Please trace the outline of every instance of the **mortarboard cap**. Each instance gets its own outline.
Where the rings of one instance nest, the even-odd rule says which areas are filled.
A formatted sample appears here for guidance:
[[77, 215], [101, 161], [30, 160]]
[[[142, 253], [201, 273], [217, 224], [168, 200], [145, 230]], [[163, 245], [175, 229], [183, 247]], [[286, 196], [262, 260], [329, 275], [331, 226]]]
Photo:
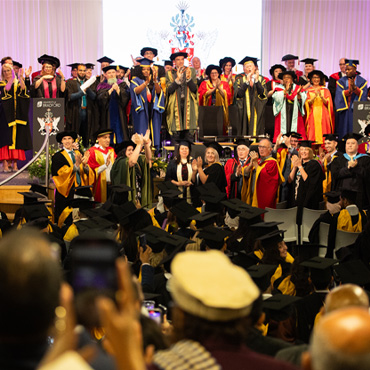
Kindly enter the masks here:
[[340, 201], [340, 197], [341, 193], [337, 191], [330, 191], [323, 194], [327, 197], [327, 202], [332, 204], [337, 203]]
[[58, 68], [60, 67], [60, 63], [59, 59], [53, 56], [52, 56], [45, 54], [38, 58], [38, 62], [43, 65], [43, 64], [47, 63], [52, 65], [56, 68]]
[[212, 70], [217, 70], [217, 71], [220, 77], [222, 73], [222, 72], [221, 68], [219, 66], [211, 64], [212, 65], [207, 66], [206, 71], [206, 75], [209, 76], [210, 76], [210, 74]]
[[44, 195], [28, 191], [30, 192], [19, 192], [19, 194], [23, 195], [24, 199], [24, 204], [27, 205], [34, 205], [47, 203], [52, 202], [51, 200], [47, 199]]
[[222, 68], [226, 63], [230, 62], [232, 65], [232, 69], [236, 64], [235, 59], [234, 59], [230, 57], [225, 57], [219, 60], [219, 66]]
[[213, 225], [215, 221], [215, 219], [218, 214], [219, 213], [213, 212], [204, 212], [200, 213], [189, 218], [192, 220], [195, 220], [197, 229], [203, 228], [210, 225]]
[[306, 59], [301, 59], [301, 63], [302, 62], [306, 64], [310, 64], [314, 65], [314, 61], [315, 62], [319, 60], [312, 58], [304, 58]]
[[253, 265], [247, 268], [246, 270], [252, 278], [255, 283], [259, 288], [261, 292], [265, 292], [269, 287], [271, 284], [271, 277], [274, 273], [276, 271], [277, 265], [261, 264], [257, 265]]
[[93, 208], [84, 210], [83, 213], [90, 218], [100, 217], [102, 218], [107, 217], [111, 215], [111, 212], [108, 211], [100, 207], [98, 208]]
[[75, 196], [79, 197], [90, 198], [93, 196], [92, 193], [92, 185], [88, 185], [86, 186], [79, 186], [75, 188]]
[[72, 137], [74, 141], [77, 139], [77, 133], [72, 131], [61, 131], [63, 132], [59, 132], [56, 136], [56, 139], [58, 143], [61, 143], [63, 138], [66, 137]]
[[120, 143], [117, 143], [114, 147], [115, 153], [118, 155], [121, 151], [126, 149], [130, 146], [132, 146], [134, 150], [136, 148], [136, 144], [131, 140], [127, 140]]
[[178, 190], [177, 186], [172, 183], [172, 181], [164, 181], [157, 184], [158, 189], [162, 192], [165, 192], [169, 190]]
[[241, 200], [242, 199], [236, 198], [226, 199], [220, 202], [228, 209], [228, 212], [231, 218], [235, 218], [236, 217], [241, 213], [250, 209], [253, 207]]
[[292, 315], [294, 308], [294, 304], [302, 298], [294, 296], [280, 294], [276, 294], [266, 300], [264, 300], [262, 304], [263, 310], [266, 314], [267, 318], [277, 321], [283, 321]]
[[22, 68], [22, 64], [18, 62], [13, 60], [13, 66], [15, 66], [19, 68]]
[[154, 48], [149, 47], [145, 47], [141, 49], [140, 54], [142, 56], [144, 56], [145, 52], [149, 51], [153, 52], [154, 56], [157, 56], [158, 52], [158, 50]]
[[32, 182], [27, 183], [32, 186], [30, 188], [29, 190], [33, 192], [38, 193], [46, 197], [48, 196], [48, 193], [49, 187], [47, 187], [47, 186]]
[[141, 67], [148, 66], [149, 66], [154, 63], [153, 62], [153, 61], [147, 58], [140, 58], [142, 59], [138, 59], [137, 62], [139, 62]]
[[259, 59], [255, 57], [251, 57], [247, 56], [241, 60], [238, 64], [244, 65], [245, 63], [252, 62], [256, 67], [257, 65], [257, 61], [258, 63]]
[[83, 65], [83, 63], [74, 63], [66, 65], [71, 68], [73, 71], [73, 69], [77, 69], [78, 65]]
[[268, 232], [270, 233], [258, 237], [257, 240], [260, 240], [261, 243], [264, 248], [267, 248], [273, 245], [283, 241], [284, 239], [282, 235], [286, 230], [275, 230], [271, 232]]
[[310, 269], [310, 277], [313, 283], [317, 289], [323, 289], [328, 286], [331, 280], [333, 275], [332, 270], [332, 266], [338, 262], [337, 260], [329, 258], [325, 258], [316, 256], [299, 264]]
[[293, 80], [295, 80], [297, 76], [296, 75], [294, 71], [284, 71], [278, 75], [278, 77], [281, 81], [285, 75], [287, 75], [291, 76]]
[[23, 207], [24, 212], [26, 220], [28, 221], [37, 219], [43, 217], [47, 217], [51, 216], [50, 211], [46, 208], [45, 204], [39, 203], [36, 204], [25, 204]]
[[100, 230], [105, 230], [113, 227], [117, 225], [116, 224], [105, 218], [101, 217], [98, 216], [90, 219], [94, 224], [95, 225], [95, 229]]
[[345, 198], [346, 199], [352, 203], [356, 203], [357, 195], [357, 190], [353, 189], [342, 189], [340, 195], [341, 198]]
[[131, 216], [138, 211], [138, 209], [132, 201], [130, 201], [122, 205], [112, 207], [112, 212], [114, 215], [119, 221], [120, 225], [125, 225], [129, 223], [129, 216]]
[[249, 147], [251, 144], [250, 140], [243, 138], [236, 138], [234, 142], [235, 142], [236, 146], [243, 145], [247, 146], [249, 149]]
[[328, 133], [330, 134], [325, 134], [322, 136], [326, 139], [324, 140], [334, 141], [338, 142], [339, 140], [339, 134], [335, 133]]
[[94, 135], [94, 136], [96, 139], [102, 136], [109, 134], [113, 134], [113, 130], [109, 129], [101, 129], [97, 131]]
[[181, 57], [187, 58], [188, 56], [189, 55], [185, 52], [177, 52], [172, 54], [171, 53], [170, 60], [173, 61], [178, 57], [183, 56]]
[[86, 209], [89, 209], [94, 208], [94, 207], [98, 202], [85, 198], [75, 198], [70, 201], [69, 206], [72, 208], [77, 208], [81, 210], [82, 211]]
[[231, 232], [226, 230], [220, 229], [213, 226], [208, 226], [204, 228], [203, 228], [201, 232], [198, 234], [198, 238], [205, 240], [207, 246], [211, 249], [215, 249], [220, 250], [223, 246], [225, 242], [225, 238], [229, 236]]
[[90, 219], [88, 220], [83, 220], [75, 222], [75, 226], [77, 227], [79, 234], [81, 234], [87, 231], [95, 230], [95, 223]]
[[316, 141], [306, 140], [300, 140], [302, 141], [298, 141], [300, 142], [298, 143], [300, 147], [303, 147], [312, 148], [312, 144], [316, 143], [314, 142]]
[[150, 246], [154, 253], [159, 253], [163, 250], [165, 245], [161, 239], [162, 238], [169, 234], [165, 231], [159, 228], [152, 225], [149, 225], [142, 229], [138, 230], [135, 234], [138, 236], [145, 234], [146, 236], [147, 244]]
[[105, 56], [97, 60], [97, 62], [102, 63], [108, 63], [110, 64], [114, 62], [115, 61], [110, 58]]
[[203, 200], [212, 204], [215, 204], [220, 202], [226, 197], [226, 193], [221, 192], [215, 183], [211, 182], [204, 184], [196, 188], [199, 194], [199, 198]]
[[167, 65], [172, 67], [173, 66], [173, 62], [170, 60], [164, 60], [164, 66], [166, 66]]
[[364, 263], [360, 260], [354, 260], [342, 263], [333, 267], [340, 281], [344, 284], [350, 283], [355, 284], [362, 286], [370, 284], [370, 272]]
[[302, 137], [303, 136], [299, 133], [292, 131], [289, 132], [288, 133], [287, 131], [286, 136], [291, 137], [298, 138], [296, 139], [301, 139]]
[[295, 56], [291, 54], [286, 54], [288, 55], [284, 55], [282, 58], [282, 61], [294, 60], [298, 60], [300, 58], [297, 56]]
[[260, 216], [265, 213], [268, 212], [267, 210], [255, 207], [251, 207], [248, 209], [243, 210], [239, 215], [240, 218], [247, 220], [252, 220], [256, 219], [259, 223], [261, 220]]
[[353, 66], [353, 67], [357, 68], [357, 65], [359, 65], [359, 60], [349, 59], [345, 59], [345, 64], [349, 66]]
[[49, 219], [46, 217], [41, 217], [36, 219], [35, 219], [26, 223], [24, 226], [34, 227], [40, 230], [42, 230], [49, 226]]
[[170, 208], [171, 213], [173, 213], [180, 222], [186, 223], [190, 223], [190, 222], [189, 218], [195, 215], [199, 214], [199, 211], [186, 201], [184, 200]]
[[93, 71], [95, 64], [90, 63], [86, 63], [85, 65], [87, 69], [92, 69]]
[[308, 75], [308, 78], [310, 81], [313, 77], [315, 75], [319, 76], [320, 80], [325, 80], [325, 76], [323, 72], [319, 70], [315, 70], [311, 71]]
[[311, 269], [321, 270], [325, 270], [329, 268], [335, 264], [339, 261], [334, 259], [329, 258], [325, 258], [316, 256], [310, 259], [300, 263], [301, 266], [307, 267]]
[[207, 141], [209, 142], [204, 142], [203, 145], [207, 148], [211, 148], [215, 149], [218, 153], [221, 158], [222, 154], [223, 148], [218, 142], [214, 141]]
[[353, 133], [349, 133], [344, 136], [342, 140], [347, 141], [349, 139], [355, 139], [356, 141], [360, 140], [363, 136], [360, 134], [352, 132]]
[[107, 66], [102, 69], [104, 73], [108, 72], [109, 70], [113, 70], [113, 68], [116, 72], [119, 68], [119, 67], [115, 65], [109, 65]]
[[271, 67], [269, 71], [270, 74], [273, 78], [274, 76], [274, 71], [277, 69], [281, 69], [283, 73], [285, 70], [286, 72], [286, 68], [282, 65], [280, 64], [276, 64], [272, 66]]

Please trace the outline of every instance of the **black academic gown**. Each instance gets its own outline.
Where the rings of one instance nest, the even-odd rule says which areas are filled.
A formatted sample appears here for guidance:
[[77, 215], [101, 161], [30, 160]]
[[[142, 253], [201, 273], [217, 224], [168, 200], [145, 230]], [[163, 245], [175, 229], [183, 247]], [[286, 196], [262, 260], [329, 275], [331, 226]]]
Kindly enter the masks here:
[[205, 175], [209, 175], [208, 176], [206, 183], [210, 183], [211, 182], [215, 183], [221, 192], [226, 193], [226, 189], [227, 183], [225, 174], [224, 169], [222, 165], [218, 163], [215, 163], [205, 169], [204, 171]]
[[342, 189], [353, 190], [357, 191], [356, 203], [360, 209], [367, 209], [370, 205], [370, 157], [367, 155], [357, 158], [358, 164], [353, 168], [348, 169], [348, 161], [345, 156], [338, 157], [334, 159], [331, 165], [332, 179], [332, 190], [341, 191]]
[[[41, 98], [45, 98], [45, 97], [44, 85], [42, 81], [40, 85], [36, 90], [35, 86], [36, 82], [43, 76], [39, 75], [34, 78], [33, 83], [31, 87], [31, 95], [32, 97]], [[61, 76], [57, 75], [55, 76], [56, 80], [57, 91], [56, 94], [56, 98], [63, 98], [65, 94], [65, 90], [63, 93], [61, 90], [61, 81], [62, 83]], [[48, 80], [49, 96], [52, 97], [52, 85]]]
[[[80, 134], [80, 112], [83, 93], [80, 88], [81, 84], [77, 79], [71, 79], [66, 82], [66, 129]], [[96, 83], [86, 90], [86, 101], [87, 123], [87, 129], [86, 133], [87, 139], [94, 143], [94, 134], [99, 130], [99, 111], [96, 102]], [[71, 100], [72, 94], [79, 94], [77, 99]]]

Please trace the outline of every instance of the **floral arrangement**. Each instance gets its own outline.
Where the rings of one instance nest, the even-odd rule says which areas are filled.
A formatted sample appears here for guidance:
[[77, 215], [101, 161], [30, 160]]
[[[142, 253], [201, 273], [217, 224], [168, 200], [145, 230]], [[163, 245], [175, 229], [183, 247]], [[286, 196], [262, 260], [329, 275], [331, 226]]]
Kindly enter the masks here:
[[152, 169], [158, 173], [159, 174], [164, 173], [165, 175], [167, 168], [168, 164], [165, 158], [160, 157], [156, 157], [158, 158], [152, 159]]
[[[41, 180], [45, 179], [46, 157], [46, 153], [42, 153], [28, 168], [28, 172], [31, 179], [36, 178], [41, 179]], [[49, 175], [51, 172], [51, 159], [54, 154], [60, 149], [54, 145], [50, 145], [49, 148]], [[36, 151], [35, 154], [37, 153]]]

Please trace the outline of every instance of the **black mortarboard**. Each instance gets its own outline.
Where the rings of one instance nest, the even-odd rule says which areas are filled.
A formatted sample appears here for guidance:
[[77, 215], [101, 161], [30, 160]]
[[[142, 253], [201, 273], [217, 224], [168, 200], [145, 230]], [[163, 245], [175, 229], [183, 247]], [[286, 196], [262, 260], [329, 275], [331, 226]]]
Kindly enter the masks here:
[[93, 186], [91, 185], [87, 185], [85, 186], [79, 186], [75, 188], [75, 195], [79, 197], [91, 198], [93, 196], [92, 194], [92, 190]]
[[295, 56], [291, 54], [288, 54], [282, 57], [282, 61], [294, 60], [298, 60], [300, 58], [297, 56]]
[[226, 230], [220, 229], [213, 226], [207, 226], [202, 229], [202, 231], [198, 234], [198, 238], [205, 240], [207, 246], [211, 249], [216, 249], [220, 250], [223, 247], [225, 238], [229, 236], [231, 232]]
[[131, 140], [127, 140], [120, 143], [117, 143], [114, 147], [115, 152], [117, 155], [123, 150], [129, 147], [130, 146], [132, 146], [134, 150], [136, 148], [136, 144]]
[[363, 136], [357, 133], [351, 132], [353, 133], [349, 133], [344, 136], [342, 140], [347, 141], [345, 140], [351, 139], [360, 140]]
[[230, 57], [225, 57], [219, 60], [219, 66], [222, 68], [226, 63], [231, 62], [232, 65], [232, 69], [236, 64], [236, 63], [234, 59]]
[[101, 129], [96, 132], [95, 132], [94, 136], [96, 139], [101, 136], [103, 136], [107, 134], [113, 134], [114, 131], [110, 129]]
[[272, 66], [271, 67], [269, 71], [270, 74], [273, 78], [274, 76], [274, 71], [277, 69], [281, 69], [283, 73], [285, 70], [286, 72], [286, 68], [282, 65], [280, 64], [276, 64]]
[[123, 65], [118, 65], [119, 69], [125, 70], [124, 71], [125, 74], [126, 72], [129, 68], [127, 67], [121, 66]]
[[352, 203], [356, 203], [357, 195], [357, 190], [353, 189], [347, 189], [345, 188], [341, 190], [341, 195], [340, 193], [341, 198], [345, 198], [346, 199]]
[[267, 232], [267, 228], [268, 229], [272, 231], [270, 232], [278, 230], [278, 225], [280, 225], [284, 223], [283, 221], [281, 222], [271, 221], [267, 222], [263, 221], [255, 224], [251, 225], [251, 227], [258, 228], [262, 228], [266, 230]]
[[73, 131], [61, 131], [63, 132], [59, 132], [56, 136], [56, 139], [58, 143], [61, 143], [62, 139], [67, 136], [72, 137], [74, 141], [77, 139], [77, 133]]
[[315, 62], [319, 60], [312, 58], [304, 58], [306, 59], [301, 59], [301, 63], [302, 62], [306, 64], [310, 64], [314, 65], [314, 61]]
[[259, 59], [255, 57], [251, 57], [247, 56], [241, 60], [238, 64], [244, 65], [244, 64], [249, 62], [253, 62], [256, 67], [257, 65], [257, 61], [258, 63]]
[[266, 248], [283, 241], [284, 240], [282, 234], [282, 233], [286, 231], [287, 230], [277, 230], [270, 232], [257, 238], [261, 242], [263, 247]]
[[111, 212], [109, 212], [106, 210], [100, 207], [98, 208], [92, 208], [84, 210], [83, 213], [90, 218], [100, 217], [102, 218], [107, 217], [111, 215]]
[[130, 201], [122, 205], [112, 207], [112, 212], [114, 215], [119, 221], [120, 225], [125, 225], [129, 223], [129, 216], [132, 216], [136, 211], [137, 213], [138, 209], [132, 201]]
[[324, 78], [324, 73], [322, 71], [318, 70], [315, 70], [311, 71], [308, 75], [308, 79], [311, 80], [314, 75], [315, 75], [319, 76], [320, 80], [324, 81], [325, 77]]
[[262, 307], [264, 312], [266, 313], [267, 319], [271, 319], [277, 321], [283, 321], [293, 314], [293, 305], [302, 298], [294, 296], [279, 294], [277, 294], [263, 301]]
[[75, 226], [77, 227], [79, 234], [81, 234], [86, 231], [96, 230], [95, 229], [95, 223], [90, 219], [88, 220], [83, 220], [75, 222]]
[[141, 49], [140, 54], [141, 56], [145, 56], [144, 55], [146, 51], [150, 51], [153, 52], [154, 56], [157, 56], [158, 52], [158, 50], [154, 48], [149, 47], [145, 47]]
[[214, 141], [207, 141], [209, 142], [204, 142], [203, 145], [207, 147], [205, 148], [210, 148], [210, 147], [214, 149], [218, 152], [220, 158], [222, 155], [223, 148], [218, 142]]
[[163, 250], [165, 245], [161, 238], [165, 237], [168, 233], [165, 231], [159, 228], [152, 225], [151, 225], [139, 230], [135, 233], [138, 236], [145, 234], [146, 236], [147, 244], [150, 246], [154, 253], [159, 253]]
[[182, 56], [185, 58], [189, 57], [187, 56], [189, 55], [185, 52], [178, 52], [171, 54], [170, 59], [172, 61], [174, 61], [177, 57]]
[[49, 211], [44, 204], [40, 203], [38, 204], [31, 204], [33, 205], [25, 204], [23, 207], [24, 212], [26, 220], [28, 221], [30, 220], [34, 220], [43, 217], [47, 217], [51, 216], [50, 212]]
[[370, 272], [364, 263], [360, 260], [354, 260], [342, 263], [341, 262], [338, 266], [334, 266], [334, 269], [340, 280], [343, 284], [351, 283], [352, 284], [356, 284], [362, 286], [370, 284]]
[[169, 190], [178, 190], [177, 186], [172, 183], [172, 181], [164, 181], [157, 184], [158, 189], [162, 192], [165, 192]]
[[78, 65], [80, 65], [83, 63], [71, 63], [73, 64], [69, 64], [66, 66], [71, 67], [72, 71], [74, 69], [77, 69]]
[[[19, 192], [19, 194], [23, 195], [24, 199], [24, 203], [25, 205], [36, 204], [43, 204], [48, 202], [52, 202], [51, 200], [47, 199], [44, 195], [29, 191], [30, 192]], [[39, 200], [40, 198], [41, 202]]]
[[213, 225], [218, 214], [219, 213], [211, 212], [204, 212], [200, 213], [189, 218], [192, 220], [195, 220], [197, 229], [203, 228], [210, 225]]
[[110, 70], [114, 69], [116, 72], [119, 68], [119, 67], [115, 65], [109, 65], [107, 66], [102, 69], [104, 73], [108, 72]]
[[321, 270], [325, 270], [329, 268], [335, 264], [339, 262], [338, 260], [316, 256], [310, 259], [300, 263], [301, 266], [307, 267], [312, 269]]
[[27, 226], [34, 227], [40, 230], [45, 229], [49, 224], [49, 219], [46, 217], [41, 217], [36, 219], [35, 219], [26, 223], [24, 226]]
[[151, 60], [147, 58], [140, 58], [142, 59], [137, 59], [137, 61], [140, 65], [141, 67], [146, 66], [144, 67], [149, 66], [154, 63], [153, 60]]
[[278, 265], [260, 264], [258, 265], [253, 265], [249, 267], [246, 269], [248, 273], [252, 278], [256, 285], [260, 288], [261, 292], [264, 292], [268, 289], [271, 284], [271, 277], [274, 273]]
[[242, 199], [236, 198], [231, 198], [233, 199], [224, 200], [220, 202], [228, 209], [228, 212], [231, 218], [235, 218], [236, 217], [241, 213], [250, 209], [253, 207], [241, 200]]
[[332, 204], [337, 203], [340, 201], [340, 197], [341, 193], [337, 191], [330, 191], [323, 194], [327, 197], [327, 202]]
[[111, 185], [109, 187], [110, 191], [120, 193], [124, 193], [128, 192], [133, 191], [133, 190], [134, 189], [127, 185], [122, 183], [123, 184]]
[[299, 142], [299, 146], [302, 147], [312, 148], [312, 144], [316, 142], [315, 141], [307, 140], [302, 140], [300, 141]]
[[90, 63], [86, 63], [85, 65], [87, 69], [92, 69], [93, 71], [95, 64]]
[[349, 59], [345, 59], [345, 64], [349, 66], [353, 66], [353, 67], [357, 68], [357, 65], [359, 65], [359, 60]]
[[243, 145], [244, 145], [248, 147], [252, 144], [251, 143], [250, 140], [243, 138], [238, 138], [234, 141], [236, 145], [236, 146]]
[[47, 186], [36, 183], [30, 182], [27, 184], [31, 185], [30, 189], [29, 190], [33, 192], [38, 193], [46, 197], [48, 196], [48, 190], [49, 188]]
[[296, 75], [294, 71], [284, 71], [278, 75], [278, 77], [281, 81], [285, 75], [289, 75], [291, 76], [293, 80], [295, 80], [297, 76]]
[[209, 76], [210, 76], [211, 71], [213, 70], [217, 70], [217, 71], [219, 75], [220, 77], [222, 73], [222, 72], [221, 68], [219, 66], [215, 65], [214, 65], [210, 64], [212, 65], [207, 66], [206, 71], [206, 75]]
[[208, 183], [207, 183], [197, 187], [196, 190], [197, 190], [199, 194], [199, 198], [207, 202], [214, 204], [218, 203], [226, 197], [226, 193], [221, 192], [215, 183], [211, 182], [210, 182]]
[[99, 230], [103, 230], [111, 228], [115, 226], [115, 224], [109, 220], [98, 216], [90, 219], [95, 225], [95, 229]]
[[114, 62], [114, 60], [113, 60], [108, 57], [105, 56], [97, 60], [97, 62], [101, 63], [105, 62], [110, 64]]
[[326, 139], [324, 140], [334, 141], [338, 142], [339, 140], [339, 134], [335, 133], [328, 133], [330, 134], [325, 134], [322, 136]]
[[317, 289], [324, 288], [328, 286], [332, 278], [333, 273], [331, 267], [339, 261], [329, 258], [325, 258], [316, 256], [299, 264], [310, 269], [310, 277], [313, 283]]
[[56, 68], [58, 68], [60, 67], [60, 63], [59, 59], [53, 56], [47, 55], [45, 54], [38, 58], [38, 62], [43, 65], [43, 64], [47, 63], [52, 65]]
[[189, 137], [188, 132], [187, 134], [186, 130], [182, 130], [184, 131], [180, 131], [179, 136], [179, 137], [174, 140], [179, 146], [182, 145], [184, 145], [188, 147], [189, 149], [190, 150], [193, 143]]
[[173, 62], [170, 60], [165, 60], [164, 63], [165, 67], [167, 65], [172, 67], [173, 66]]
[[78, 208], [82, 211], [86, 209], [90, 209], [95, 207], [95, 206], [98, 202], [85, 198], [75, 198], [70, 201], [69, 206], [72, 208]]
[[132, 190], [134, 189], [130, 187], [125, 184], [119, 184], [115, 185], [108, 185], [108, 189], [109, 189], [108, 193], [110, 193], [109, 199], [111, 200], [113, 204], [120, 205], [125, 203], [128, 202], [128, 192], [134, 191]]
[[22, 68], [22, 64], [18, 62], [13, 60], [13, 66], [15, 66], [21, 68]]
[[299, 139], [303, 138], [301, 137], [303, 136], [299, 133], [292, 131], [289, 132], [288, 133], [287, 131], [286, 136], [291, 137], [289, 136]]
[[239, 218], [250, 221], [254, 223], [260, 222], [261, 221], [261, 217], [260, 216], [265, 213], [267, 212], [269, 212], [264, 209], [259, 208], [255, 207], [251, 207], [248, 209], [243, 210], [239, 215]]
[[200, 213], [199, 212], [199, 211], [186, 201], [184, 200], [170, 208], [171, 213], [175, 215], [178, 220], [184, 223], [190, 222], [189, 218]]

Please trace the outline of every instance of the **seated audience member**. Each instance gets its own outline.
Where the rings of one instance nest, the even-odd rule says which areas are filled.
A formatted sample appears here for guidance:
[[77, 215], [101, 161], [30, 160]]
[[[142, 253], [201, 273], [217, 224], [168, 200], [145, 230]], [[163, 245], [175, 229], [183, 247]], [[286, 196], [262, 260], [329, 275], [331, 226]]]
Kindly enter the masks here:
[[331, 313], [324, 317], [315, 328], [310, 343], [309, 352], [303, 355], [302, 362], [302, 368], [306, 370], [319, 370], [323, 369], [338, 370], [344, 369], [349, 370], [363, 370], [368, 369], [370, 356], [370, 315], [368, 309], [356, 307], [349, 307]]
[[363, 209], [367, 209], [370, 205], [370, 158], [368, 155], [358, 153], [358, 141], [361, 137], [361, 135], [354, 133], [346, 135], [343, 139], [345, 140], [345, 153], [341, 156], [334, 159], [331, 166], [332, 178], [332, 190], [340, 191], [343, 189], [350, 189], [357, 192], [356, 201], [357, 206]]
[[43, 356], [48, 348], [48, 336], [54, 323], [56, 308], [59, 304], [59, 296], [62, 279], [61, 268], [58, 261], [53, 255], [49, 242], [40, 232], [27, 228], [28, 229], [14, 231], [5, 236], [0, 243], [0, 330], [1, 344], [0, 369], [36, 369]]

